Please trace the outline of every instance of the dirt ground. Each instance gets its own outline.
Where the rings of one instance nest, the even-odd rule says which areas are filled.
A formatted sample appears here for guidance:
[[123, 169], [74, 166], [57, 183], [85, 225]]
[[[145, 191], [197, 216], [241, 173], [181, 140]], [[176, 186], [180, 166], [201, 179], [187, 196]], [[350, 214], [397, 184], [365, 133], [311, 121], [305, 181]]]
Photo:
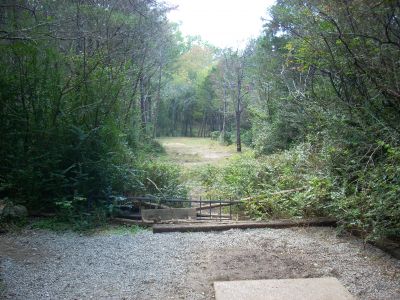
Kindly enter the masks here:
[[3, 297], [7, 299], [149, 299], [214, 299], [213, 281], [236, 280], [300, 278], [321, 277], [336, 277], [357, 299], [400, 299], [400, 262], [390, 257], [378, 249], [369, 245], [364, 245], [361, 240], [354, 237], [338, 237], [334, 229], [328, 228], [293, 228], [282, 229], [229, 230], [225, 232], [207, 233], [181, 233], [153, 234], [149, 231], [143, 231], [135, 235], [113, 233], [89, 235], [80, 235], [73, 233], [58, 234], [46, 231], [28, 230], [18, 234], [0, 235], [0, 268], [1, 280], [5, 286]]
[[[338, 237], [334, 228], [293, 228], [282, 229], [233, 230], [211, 233], [179, 233], [157, 234], [144, 230], [135, 235], [112, 232], [83, 235], [70, 232], [62, 233], [26, 229], [21, 233], [0, 234], [0, 298], [29, 300], [44, 299], [135, 299], [141, 300], [174, 299], [185, 299], [202, 300], [214, 298], [213, 281], [236, 280], [335, 277], [358, 299], [400, 299], [400, 262], [371, 245], [365, 245], [360, 239], [349, 236]], [[235, 153], [234, 148], [222, 146], [208, 139], [167, 138], [160, 140], [166, 149], [170, 159], [182, 164], [186, 172], [191, 172], [198, 166], [209, 164], [223, 164]], [[203, 192], [196, 182], [196, 178], [188, 177], [193, 185], [192, 196], [197, 197]]]

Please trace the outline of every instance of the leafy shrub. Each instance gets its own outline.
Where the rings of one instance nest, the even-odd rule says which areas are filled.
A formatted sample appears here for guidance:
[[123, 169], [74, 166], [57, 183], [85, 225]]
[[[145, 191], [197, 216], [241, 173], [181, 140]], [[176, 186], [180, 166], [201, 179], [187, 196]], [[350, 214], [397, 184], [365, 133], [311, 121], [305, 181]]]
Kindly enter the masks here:
[[262, 121], [255, 122], [254, 126], [252, 131], [256, 133], [251, 135], [251, 145], [253, 145], [255, 149], [258, 154], [269, 154], [288, 149], [299, 136], [299, 129], [288, 121], [286, 118], [282, 118], [275, 121], [271, 123], [270, 122]]
[[341, 222], [344, 228], [356, 230], [365, 235], [367, 239], [378, 239], [382, 237], [387, 237], [397, 239], [400, 235], [400, 162], [400, 148], [390, 146], [386, 144], [381, 144], [382, 152], [380, 159], [372, 165], [365, 165], [353, 174], [354, 183], [350, 182], [344, 182], [343, 187], [345, 193], [338, 197], [335, 203], [336, 215]]
[[250, 147], [251, 146], [253, 145], [253, 135], [251, 130], [242, 130], [241, 135], [241, 140], [245, 145]]
[[149, 194], [157, 196], [162, 196], [172, 198], [187, 198], [187, 189], [181, 182], [181, 170], [178, 166], [171, 163], [156, 159], [139, 164], [139, 170], [135, 179], [138, 184], [136, 194]]
[[229, 145], [233, 144], [234, 141], [233, 140], [232, 133], [230, 132], [225, 131], [225, 133], [220, 135], [219, 140], [221, 144], [229, 146]]
[[211, 139], [216, 141], [217, 140], [219, 139], [220, 135], [220, 131], [214, 131], [210, 133], [210, 137]]
[[198, 169], [194, 175], [195, 176], [197, 175], [202, 183], [206, 186], [209, 187], [213, 186], [215, 179], [218, 176], [219, 168], [213, 165], [209, 164], [199, 168]]
[[233, 143], [232, 134], [233, 133], [225, 131], [224, 135], [223, 133], [219, 131], [215, 131], [210, 133], [210, 138], [213, 140], [218, 141], [223, 145], [230, 145]]
[[[394, 147], [381, 142], [377, 143], [370, 149], [376, 149], [366, 161], [355, 161], [353, 157], [354, 153], [349, 147], [337, 143], [333, 146], [330, 141], [321, 141], [319, 146], [314, 143], [303, 143], [289, 150], [266, 156], [257, 157], [252, 154], [237, 156], [230, 161], [228, 165], [219, 169], [214, 168], [206, 170], [202, 179], [208, 190], [208, 194], [218, 197], [249, 198], [244, 200], [246, 213], [254, 218], [281, 218], [331, 216], [336, 217], [342, 229], [356, 230], [367, 239], [378, 239], [386, 236], [397, 240], [400, 235], [400, 147]], [[372, 162], [372, 154], [376, 156]]]

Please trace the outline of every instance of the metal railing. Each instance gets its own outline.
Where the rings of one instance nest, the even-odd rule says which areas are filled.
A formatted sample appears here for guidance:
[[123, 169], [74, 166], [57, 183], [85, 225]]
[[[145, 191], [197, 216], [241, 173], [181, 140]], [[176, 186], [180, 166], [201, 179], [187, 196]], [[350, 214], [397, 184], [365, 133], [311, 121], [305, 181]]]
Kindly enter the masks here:
[[[233, 199], [225, 200], [220, 199], [218, 200], [205, 200], [200, 197], [199, 200], [179, 198], [170, 198], [146, 196], [137, 196], [133, 197], [124, 197], [114, 198], [114, 203], [117, 207], [122, 206], [135, 207], [139, 208], [139, 213], [143, 206], [150, 206], [157, 209], [180, 208], [189, 207], [194, 208], [198, 211], [197, 215], [197, 219], [202, 220], [211, 219], [228, 220], [232, 220], [232, 216], [233, 212], [232, 207], [242, 205], [244, 201], [232, 200]], [[223, 215], [223, 208], [227, 208], [228, 211], [225, 210]]]

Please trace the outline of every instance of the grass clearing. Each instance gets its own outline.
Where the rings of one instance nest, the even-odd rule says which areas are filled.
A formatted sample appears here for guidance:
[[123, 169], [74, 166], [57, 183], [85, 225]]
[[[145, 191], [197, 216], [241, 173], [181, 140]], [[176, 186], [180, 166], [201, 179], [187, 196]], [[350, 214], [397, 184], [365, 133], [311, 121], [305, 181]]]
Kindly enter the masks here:
[[222, 145], [219, 142], [206, 138], [171, 137], [167, 137], [165, 138], [159, 138], [158, 140], [166, 150], [168, 159], [183, 166], [186, 169], [197, 167], [201, 165], [210, 164], [215, 165], [224, 164], [232, 155], [236, 153], [235, 145], [226, 146]]
[[[165, 159], [181, 166], [183, 170], [181, 179], [190, 191], [190, 197], [194, 199], [198, 199], [206, 196], [206, 192], [202, 182], [201, 178], [206, 172], [207, 168], [215, 168], [222, 167], [228, 164], [231, 159], [243, 155], [243, 153], [236, 153], [236, 145], [232, 145], [228, 146], [222, 145], [217, 141], [206, 138], [176, 137], [164, 137], [157, 140], [166, 149], [166, 155]], [[247, 153], [252, 150], [244, 148], [242, 152]]]

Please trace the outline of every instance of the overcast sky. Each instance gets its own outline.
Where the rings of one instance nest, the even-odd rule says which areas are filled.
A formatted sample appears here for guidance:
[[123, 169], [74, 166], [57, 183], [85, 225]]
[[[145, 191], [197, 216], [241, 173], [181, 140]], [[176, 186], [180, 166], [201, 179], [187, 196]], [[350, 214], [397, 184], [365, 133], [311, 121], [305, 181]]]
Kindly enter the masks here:
[[179, 8], [169, 14], [170, 21], [181, 22], [181, 31], [186, 35], [200, 35], [202, 39], [208, 41], [212, 44], [221, 48], [243, 46], [248, 39], [259, 35], [262, 29], [262, 24], [261, 17], [266, 17], [268, 8], [274, 4], [275, 0], [165, 0], [165, 2], [175, 5], [179, 5]]

